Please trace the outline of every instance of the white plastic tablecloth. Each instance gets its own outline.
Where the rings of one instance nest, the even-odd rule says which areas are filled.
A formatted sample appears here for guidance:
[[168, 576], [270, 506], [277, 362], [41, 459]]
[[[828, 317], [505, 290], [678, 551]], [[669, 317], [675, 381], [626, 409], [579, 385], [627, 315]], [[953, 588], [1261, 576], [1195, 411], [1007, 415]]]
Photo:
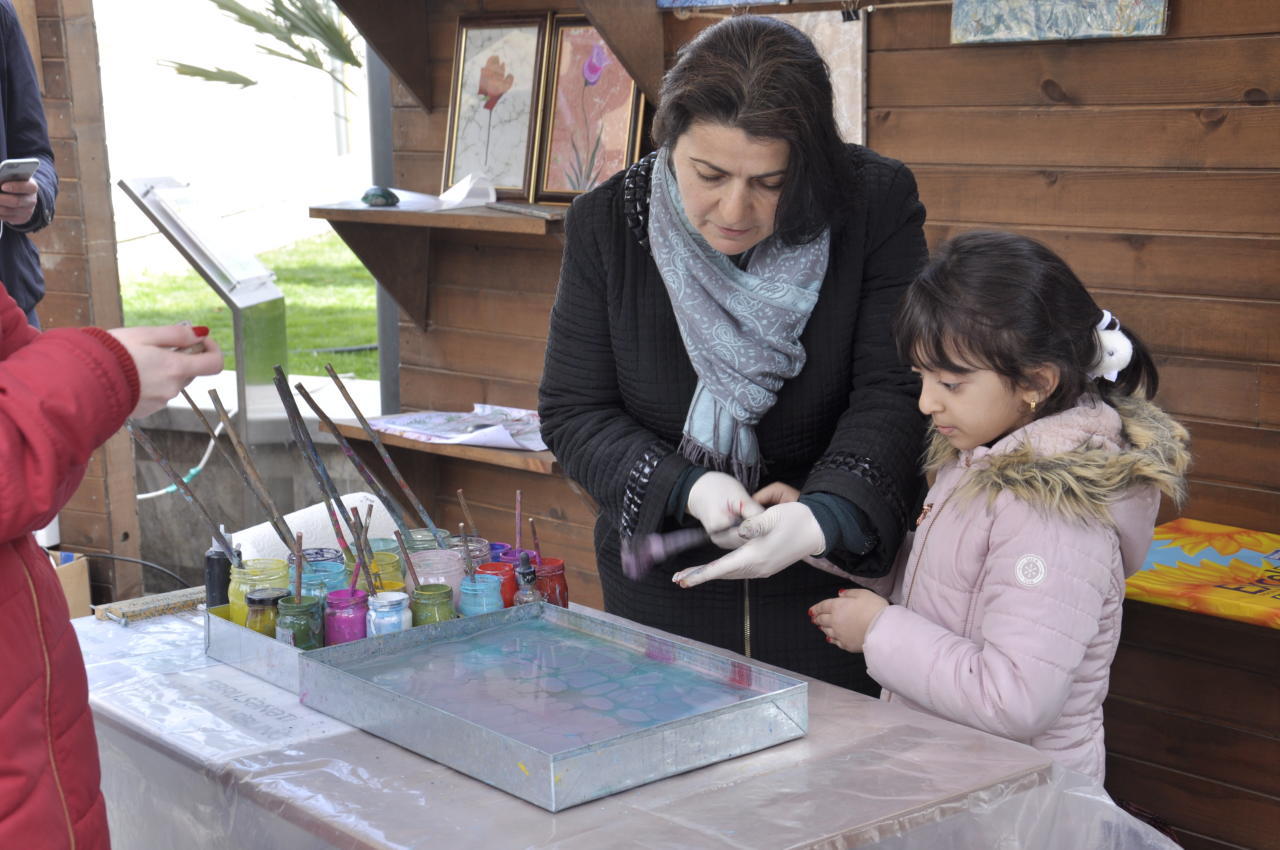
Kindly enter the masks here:
[[1034, 749], [819, 682], [809, 682], [809, 733], [803, 738], [633, 789], [554, 814], [301, 705], [295, 695], [205, 656], [202, 613], [142, 620], [127, 627], [83, 617], [75, 621], [89, 675], [113, 845], [122, 848], [384, 848], [676, 848], [974, 848], [1174, 848], [1173, 844], [1113, 806], [1100, 787], [1051, 765]]

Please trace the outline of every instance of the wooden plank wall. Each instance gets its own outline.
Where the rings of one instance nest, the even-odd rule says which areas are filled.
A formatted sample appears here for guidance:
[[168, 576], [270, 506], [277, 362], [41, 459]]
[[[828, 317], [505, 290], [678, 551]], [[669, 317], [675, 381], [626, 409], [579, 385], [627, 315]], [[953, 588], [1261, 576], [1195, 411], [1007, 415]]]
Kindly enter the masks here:
[[[425, 331], [402, 312], [400, 324], [401, 399], [404, 409], [470, 410], [475, 402], [536, 408], [550, 310], [558, 279], [562, 242], [558, 236], [532, 236], [457, 230], [433, 230], [430, 234], [426, 272], [429, 322]], [[514, 537], [514, 492], [522, 489], [524, 515], [536, 517], [544, 552], [565, 557], [572, 600], [602, 608], [591, 540], [595, 513], [565, 479], [434, 456], [405, 459], [413, 471], [406, 473], [437, 522], [452, 529], [462, 520], [455, 493], [463, 487], [481, 533], [510, 543]], [[405, 86], [392, 76], [392, 122], [395, 186], [436, 194], [441, 188], [453, 54], [460, 15], [577, 10], [573, 0], [449, 0], [428, 6], [426, 35], [433, 109], [425, 111]]]
[[1168, 34], [1162, 38], [955, 46], [949, 44], [950, 5], [878, 4], [869, 21], [867, 144], [914, 167], [928, 212], [928, 234], [932, 245], [965, 228], [988, 227], [1016, 230], [1048, 243], [1074, 267], [1104, 306], [1140, 333], [1158, 355], [1163, 380], [1159, 400], [1192, 430], [1195, 464], [1186, 515], [1229, 524], [1275, 530], [1280, 507], [1280, 227], [1280, 4], [1257, 0], [1170, 0]]
[[[115, 234], [108, 173], [96, 34], [91, 0], [35, 0], [45, 110], [60, 183], [54, 222], [33, 237], [41, 253], [48, 294], [36, 310], [45, 328], [93, 325], [111, 328], [123, 324], [115, 251]], [[93, 455], [85, 479], [60, 516], [61, 546], [69, 550], [140, 556], [132, 445], [123, 430]], [[137, 564], [90, 558], [91, 589], [94, 603], [141, 595], [141, 569]]]
[[[1280, 4], [1251, 0], [1170, 0], [1168, 35], [1162, 38], [960, 46], [949, 45], [950, 5], [879, 7], [869, 19], [867, 144], [910, 164], [918, 177], [931, 245], [967, 228], [1013, 229], [1048, 243], [1076, 269], [1102, 304], [1139, 332], [1156, 353], [1163, 375], [1159, 400], [1192, 430], [1195, 462], [1187, 516], [1275, 531], [1280, 513], [1280, 194]], [[1272, 631], [1130, 602], [1107, 705], [1108, 789], [1169, 821], [1185, 848], [1280, 847], [1280, 795], [1274, 769], [1279, 702]]]

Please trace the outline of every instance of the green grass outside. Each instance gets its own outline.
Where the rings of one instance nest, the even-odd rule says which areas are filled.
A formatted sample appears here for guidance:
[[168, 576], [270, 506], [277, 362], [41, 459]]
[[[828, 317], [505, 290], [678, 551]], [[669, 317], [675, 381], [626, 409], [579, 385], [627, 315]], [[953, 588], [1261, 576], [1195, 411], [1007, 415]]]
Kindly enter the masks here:
[[[375, 284], [367, 270], [335, 233], [304, 240], [258, 256], [262, 263], [276, 275], [276, 282], [285, 296], [290, 373], [323, 375], [326, 362], [340, 373], [375, 380], [379, 377], [376, 350], [348, 353], [306, 353], [311, 350], [373, 344], [377, 342]], [[215, 292], [194, 270], [179, 274], [148, 275], [120, 282], [126, 326], [170, 324], [185, 319], [196, 325], [206, 325], [226, 353], [226, 369], [235, 368], [230, 311]]]

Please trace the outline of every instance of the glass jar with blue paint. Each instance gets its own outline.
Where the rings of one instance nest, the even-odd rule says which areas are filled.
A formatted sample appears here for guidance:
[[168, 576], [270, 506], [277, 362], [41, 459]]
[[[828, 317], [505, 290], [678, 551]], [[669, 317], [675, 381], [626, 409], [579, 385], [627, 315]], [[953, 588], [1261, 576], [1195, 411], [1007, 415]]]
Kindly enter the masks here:
[[366, 624], [366, 634], [370, 636], [396, 633], [412, 627], [412, 613], [409, 607], [409, 595], [399, 591], [385, 591], [369, 597]]
[[500, 610], [504, 608], [501, 593], [502, 579], [497, 575], [475, 574], [462, 579], [460, 587], [459, 613], [463, 616], [471, 616]]
[[[342, 589], [348, 585], [348, 576], [342, 554], [339, 550], [331, 548], [314, 548], [303, 550], [305, 562], [302, 578], [303, 596], [316, 596], [322, 600], [326, 597], [328, 592]], [[296, 572], [295, 557], [291, 554], [288, 558], [290, 587], [294, 586]]]

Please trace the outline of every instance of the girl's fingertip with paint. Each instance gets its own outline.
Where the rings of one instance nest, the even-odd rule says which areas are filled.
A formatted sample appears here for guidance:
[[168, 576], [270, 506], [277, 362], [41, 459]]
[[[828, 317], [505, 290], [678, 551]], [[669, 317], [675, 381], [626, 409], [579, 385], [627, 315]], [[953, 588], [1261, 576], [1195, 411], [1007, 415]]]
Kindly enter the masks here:
[[209, 332], [209, 327], [205, 326], [193, 326], [192, 329], [197, 337], [204, 338], [208, 336]]

